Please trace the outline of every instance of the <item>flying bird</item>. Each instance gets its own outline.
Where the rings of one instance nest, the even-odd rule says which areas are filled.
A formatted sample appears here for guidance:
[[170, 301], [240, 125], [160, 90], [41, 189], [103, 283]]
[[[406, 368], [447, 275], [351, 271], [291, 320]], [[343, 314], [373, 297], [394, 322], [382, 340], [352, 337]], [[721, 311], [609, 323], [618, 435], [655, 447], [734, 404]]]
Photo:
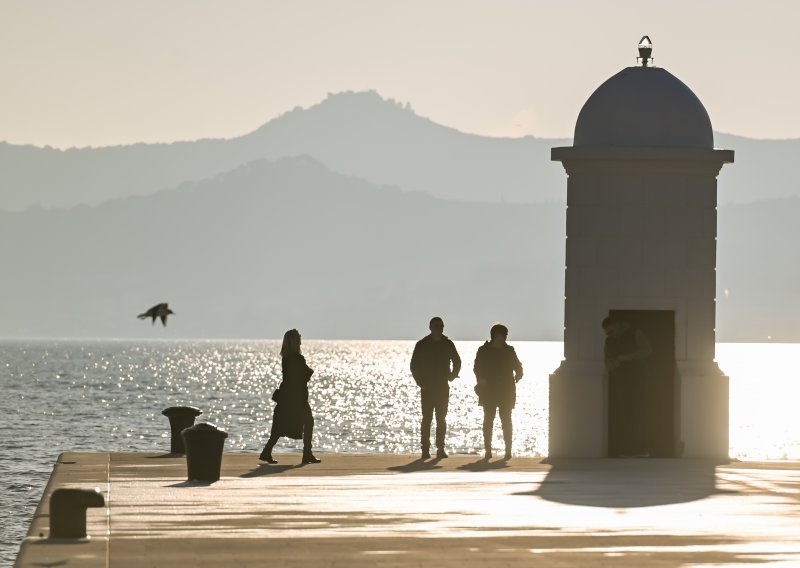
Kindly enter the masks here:
[[167, 316], [175, 313], [169, 308], [167, 303], [159, 303], [149, 309], [145, 312], [136, 316], [140, 319], [152, 318], [152, 324], [155, 323], [156, 318], [160, 318], [163, 326], [167, 326]]

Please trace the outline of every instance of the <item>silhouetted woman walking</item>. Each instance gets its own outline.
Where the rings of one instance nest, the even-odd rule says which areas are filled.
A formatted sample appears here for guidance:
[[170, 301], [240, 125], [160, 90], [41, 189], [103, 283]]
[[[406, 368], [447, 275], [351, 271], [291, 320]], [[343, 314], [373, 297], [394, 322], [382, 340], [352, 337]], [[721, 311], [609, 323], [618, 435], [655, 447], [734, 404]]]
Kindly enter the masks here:
[[501, 324], [495, 324], [490, 331], [490, 341], [485, 342], [477, 351], [474, 367], [477, 383], [475, 390], [479, 397], [479, 403], [484, 409], [483, 433], [486, 459], [492, 458], [492, 436], [494, 419], [499, 408], [505, 446], [505, 454], [504, 459], [509, 460], [512, 456], [512, 413], [516, 400], [516, 384], [523, 376], [522, 366], [513, 347], [507, 344], [508, 328]]
[[322, 462], [311, 453], [311, 443], [314, 421], [308, 400], [308, 383], [314, 371], [309, 368], [301, 352], [301, 335], [295, 328], [285, 332], [280, 354], [282, 358], [282, 381], [272, 398], [277, 402], [273, 415], [270, 436], [260, 456], [260, 460], [273, 464], [278, 462], [272, 458], [272, 450], [280, 437], [284, 436], [295, 439], [303, 438], [303, 448], [302, 463], [306, 464]]

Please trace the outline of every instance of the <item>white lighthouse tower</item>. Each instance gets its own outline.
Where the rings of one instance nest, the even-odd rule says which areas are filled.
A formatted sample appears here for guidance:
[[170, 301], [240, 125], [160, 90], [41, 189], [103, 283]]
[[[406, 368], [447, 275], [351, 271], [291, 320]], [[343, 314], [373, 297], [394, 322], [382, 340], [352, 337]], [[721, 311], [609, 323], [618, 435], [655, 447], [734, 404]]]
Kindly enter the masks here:
[[627, 320], [648, 337], [654, 351], [646, 361], [648, 434], [652, 456], [728, 457], [728, 380], [715, 364], [715, 322], [717, 195], [717, 176], [723, 164], [733, 162], [733, 151], [714, 149], [711, 121], [702, 103], [686, 85], [664, 69], [651, 66], [649, 37], [639, 44], [641, 66], [625, 68], [602, 84], [586, 101], [577, 119], [573, 146], [552, 148], [551, 159], [562, 162], [568, 176], [566, 239], [564, 362], [550, 377], [549, 453], [551, 457], [605, 457], [609, 447], [608, 383], [604, 365], [602, 320], [610, 314]]

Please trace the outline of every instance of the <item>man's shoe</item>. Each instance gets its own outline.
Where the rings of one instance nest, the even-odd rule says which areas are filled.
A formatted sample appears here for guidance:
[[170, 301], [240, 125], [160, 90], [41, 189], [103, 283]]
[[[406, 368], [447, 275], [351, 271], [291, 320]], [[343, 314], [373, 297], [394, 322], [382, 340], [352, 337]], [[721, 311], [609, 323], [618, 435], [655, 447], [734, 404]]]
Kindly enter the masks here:
[[504, 455], [504, 460], [507, 461], [511, 459], [512, 457], [512, 453], [510, 450], [506, 450], [505, 454]]
[[429, 449], [423, 449], [421, 453], [421, 458], [424, 460], [429, 459], [431, 456]]
[[305, 452], [303, 453], [302, 462], [304, 464], [312, 464], [321, 463], [321, 460], [317, 458], [309, 451], [310, 452]]
[[267, 452], [267, 453], [262, 452], [260, 456], [259, 455], [259, 460], [262, 461], [266, 462], [270, 464], [276, 464], [279, 463], [275, 460], [274, 460], [271, 454], [271, 452]]
[[437, 451], [436, 458], [439, 459], [443, 459], [448, 457], [448, 455], [445, 451], [444, 449], [438, 449]]

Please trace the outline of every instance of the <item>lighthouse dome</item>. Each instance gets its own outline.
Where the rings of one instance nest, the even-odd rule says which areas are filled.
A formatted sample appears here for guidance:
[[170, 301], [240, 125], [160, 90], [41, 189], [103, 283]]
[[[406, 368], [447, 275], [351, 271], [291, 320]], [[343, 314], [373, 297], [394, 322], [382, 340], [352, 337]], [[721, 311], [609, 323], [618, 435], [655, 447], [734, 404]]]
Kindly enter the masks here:
[[629, 67], [614, 75], [597, 88], [584, 105], [577, 119], [573, 143], [575, 147], [584, 146], [698, 148], [713, 148], [713, 132], [708, 113], [699, 99], [683, 82], [662, 68], [648, 67]]

